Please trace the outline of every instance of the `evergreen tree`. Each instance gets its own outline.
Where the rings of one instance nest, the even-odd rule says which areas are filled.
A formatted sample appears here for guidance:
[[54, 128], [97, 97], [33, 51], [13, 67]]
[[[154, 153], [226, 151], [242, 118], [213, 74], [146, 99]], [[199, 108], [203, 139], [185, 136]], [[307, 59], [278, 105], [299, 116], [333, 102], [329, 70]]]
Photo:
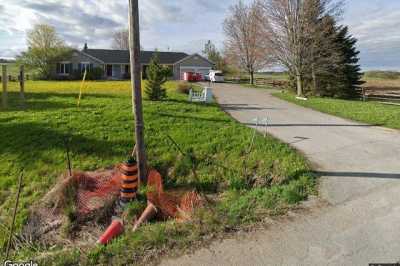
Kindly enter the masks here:
[[342, 54], [341, 71], [340, 75], [338, 73], [339, 83], [338, 90], [335, 96], [342, 98], [354, 98], [360, 96], [360, 87], [364, 82], [361, 80], [362, 76], [360, 65], [358, 64], [359, 60], [358, 56], [359, 52], [356, 47], [357, 39], [350, 35], [347, 26], [341, 26], [337, 28], [337, 35], [336, 42]]
[[343, 54], [336, 41], [337, 39], [337, 28], [335, 19], [331, 16], [325, 16], [319, 20], [316, 29], [316, 34], [313, 35], [313, 44], [311, 48], [313, 54], [310, 68], [310, 81], [313, 95], [333, 97], [336, 93], [340, 78], [338, 78], [342, 68]]
[[160, 64], [159, 58], [157, 53], [155, 53], [146, 72], [147, 76], [147, 83], [146, 87], [145, 92], [148, 98], [153, 101], [163, 100], [167, 97], [166, 89], [162, 86], [168, 79], [172, 74], [171, 69], [167, 67]]

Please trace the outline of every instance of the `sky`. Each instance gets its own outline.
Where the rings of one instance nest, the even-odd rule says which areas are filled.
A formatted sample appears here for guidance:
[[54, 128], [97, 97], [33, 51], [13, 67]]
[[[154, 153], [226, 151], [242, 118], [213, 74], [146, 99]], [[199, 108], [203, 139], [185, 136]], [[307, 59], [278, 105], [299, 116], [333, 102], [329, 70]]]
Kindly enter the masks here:
[[[112, 32], [127, 27], [128, 7], [128, 0], [110, 0], [106, 1], [86, 0], [0, 0], [0, 58], [13, 58], [26, 48], [26, 33], [37, 23], [45, 23], [54, 26], [67, 44], [80, 49], [87, 41], [89, 48], [111, 48]], [[229, 7], [239, 0], [139, 0], [141, 25], [141, 37], [142, 47], [148, 50], [173, 51], [181, 51], [189, 53], [201, 52], [206, 40], [211, 40], [222, 50], [224, 37], [222, 24], [228, 13]], [[400, 0], [346, 0], [345, 12], [340, 23], [349, 26], [350, 32], [359, 40], [357, 45], [360, 51], [361, 65], [364, 70], [376, 69], [387, 70], [400, 70]], [[245, 3], [252, 0], [244, 0]]]

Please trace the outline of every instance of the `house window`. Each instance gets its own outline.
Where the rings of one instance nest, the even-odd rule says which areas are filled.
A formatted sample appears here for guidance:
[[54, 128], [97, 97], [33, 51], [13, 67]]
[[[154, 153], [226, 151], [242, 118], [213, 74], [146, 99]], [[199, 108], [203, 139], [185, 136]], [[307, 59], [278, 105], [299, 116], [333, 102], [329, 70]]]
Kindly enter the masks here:
[[69, 62], [62, 62], [58, 64], [57, 65], [57, 73], [61, 75], [69, 75], [71, 72], [72, 66], [71, 68], [71, 63]]
[[83, 62], [79, 65], [81, 66], [80, 70], [81, 68], [81, 73], [83, 73], [86, 71], [84, 70], [89, 71], [92, 69], [92, 64], [91, 64], [88, 62]]

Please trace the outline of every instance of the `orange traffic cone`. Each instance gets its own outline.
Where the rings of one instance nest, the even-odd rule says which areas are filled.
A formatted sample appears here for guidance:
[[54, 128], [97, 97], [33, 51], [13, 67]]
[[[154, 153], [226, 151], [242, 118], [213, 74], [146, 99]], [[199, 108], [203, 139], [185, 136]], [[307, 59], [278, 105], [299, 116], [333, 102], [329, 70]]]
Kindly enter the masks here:
[[148, 200], [148, 204], [146, 208], [140, 217], [134, 224], [133, 231], [136, 231], [139, 227], [139, 226], [155, 216], [157, 212], [157, 208], [149, 201]]
[[99, 244], [105, 245], [107, 244], [113, 239], [118, 236], [122, 233], [124, 229], [123, 225], [122, 220], [118, 219], [114, 219], [111, 224], [97, 242]]

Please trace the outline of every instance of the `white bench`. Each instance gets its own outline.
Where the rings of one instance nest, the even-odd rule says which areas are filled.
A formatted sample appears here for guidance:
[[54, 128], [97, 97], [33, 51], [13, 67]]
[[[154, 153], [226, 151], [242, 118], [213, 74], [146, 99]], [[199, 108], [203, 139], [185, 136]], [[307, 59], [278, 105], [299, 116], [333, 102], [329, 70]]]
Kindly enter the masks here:
[[209, 103], [213, 101], [213, 97], [212, 92], [210, 87], [206, 87], [201, 91], [193, 91], [193, 89], [190, 89], [189, 96], [189, 101], [194, 102], [204, 102]]

